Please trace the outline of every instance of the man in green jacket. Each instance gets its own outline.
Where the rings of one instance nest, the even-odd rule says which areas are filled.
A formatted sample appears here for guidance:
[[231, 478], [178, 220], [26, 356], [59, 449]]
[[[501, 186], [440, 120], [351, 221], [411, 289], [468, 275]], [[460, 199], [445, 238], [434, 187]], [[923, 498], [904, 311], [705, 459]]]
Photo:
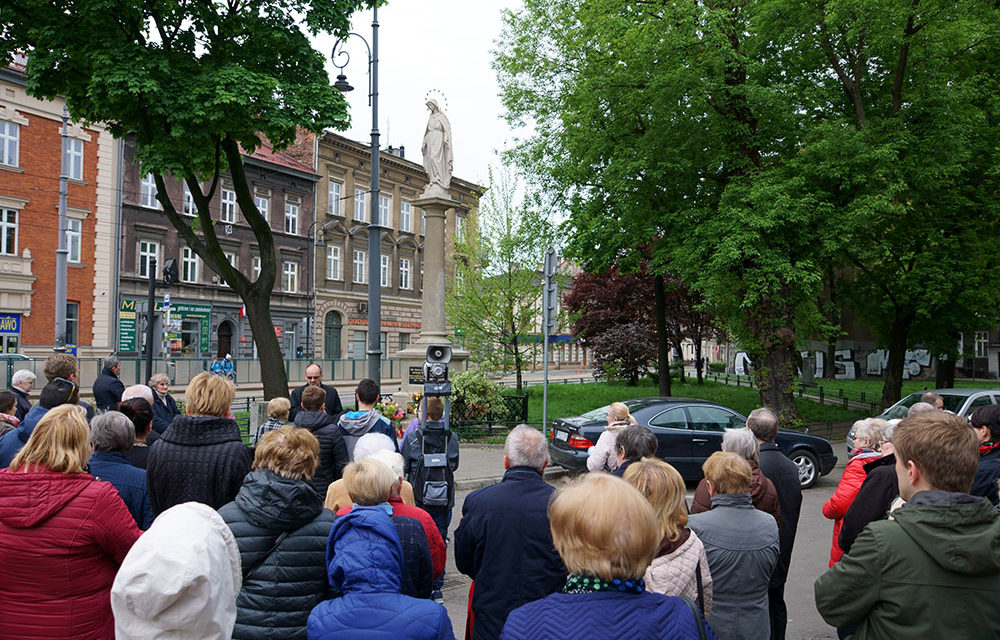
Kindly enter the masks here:
[[1000, 598], [1000, 515], [986, 500], [968, 495], [978, 462], [977, 437], [966, 420], [947, 412], [933, 411], [909, 417], [896, 427], [893, 437], [900, 494], [907, 504], [894, 512], [890, 520], [874, 521], [858, 536], [849, 553], [815, 582], [815, 597], [818, 610], [827, 623], [841, 628], [857, 625], [855, 640], [913, 638], [979, 639], [1000, 637], [1000, 619], [995, 610]]

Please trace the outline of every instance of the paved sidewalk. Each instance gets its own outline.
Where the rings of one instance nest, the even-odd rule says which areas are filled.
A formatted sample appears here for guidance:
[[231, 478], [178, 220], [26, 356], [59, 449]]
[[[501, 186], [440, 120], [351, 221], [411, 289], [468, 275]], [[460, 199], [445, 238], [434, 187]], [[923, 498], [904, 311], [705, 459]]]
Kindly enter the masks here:
[[[455, 474], [456, 489], [460, 491], [471, 490], [499, 482], [502, 478], [504, 473], [504, 460], [503, 445], [497, 444], [460, 444], [460, 460], [459, 467]], [[546, 479], [553, 479], [569, 473], [558, 467], [547, 467], [545, 475]]]

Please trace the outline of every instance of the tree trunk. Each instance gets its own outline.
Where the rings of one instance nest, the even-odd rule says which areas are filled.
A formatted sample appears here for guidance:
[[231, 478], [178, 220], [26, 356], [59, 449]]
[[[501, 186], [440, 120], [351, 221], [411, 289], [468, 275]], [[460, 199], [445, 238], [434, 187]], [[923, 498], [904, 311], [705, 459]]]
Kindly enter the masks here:
[[669, 338], [666, 326], [666, 305], [663, 275], [654, 275], [654, 289], [655, 321], [657, 337], [657, 356], [659, 393], [661, 397], [669, 397], [671, 393], [671, 380], [669, 366]]
[[513, 354], [516, 376], [516, 389], [519, 395], [522, 391], [523, 382], [522, 373], [522, 368], [523, 364], [518, 339], [515, 334], [513, 341]]
[[837, 339], [834, 337], [828, 339], [825, 358], [823, 379], [830, 380], [835, 379], [836, 370], [834, 365]]
[[284, 359], [275, 333], [270, 310], [270, 292], [260, 293], [252, 287], [243, 297], [251, 330], [256, 347], [262, 375], [264, 397], [270, 399], [289, 396], [288, 383]]
[[769, 408], [776, 413], [782, 425], [790, 425], [800, 424], [803, 419], [796, 406], [793, 394], [793, 384], [795, 371], [794, 356], [794, 344], [777, 343], [769, 350], [755, 356], [753, 371], [754, 382], [758, 387], [762, 406]]
[[680, 363], [679, 372], [679, 380], [682, 384], [686, 383], [686, 378], [683, 358], [681, 330], [678, 326], [674, 332], [672, 332], [674, 357]]
[[938, 358], [935, 379], [935, 388], [941, 389], [944, 388], [954, 388], [956, 364], [956, 360], [951, 358], [944, 360]]
[[912, 314], [902, 318], [896, 317], [891, 328], [889, 338], [889, 356], [881, 401], [881, 405], [884, 410], [900, 399], [901, 393], [902, 377], [909, 332], [911, 327], [913, 318]]

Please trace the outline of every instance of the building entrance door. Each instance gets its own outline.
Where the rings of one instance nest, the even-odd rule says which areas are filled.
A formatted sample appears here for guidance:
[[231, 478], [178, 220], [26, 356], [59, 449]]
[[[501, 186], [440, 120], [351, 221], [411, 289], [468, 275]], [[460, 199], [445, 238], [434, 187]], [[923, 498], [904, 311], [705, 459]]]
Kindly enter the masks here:
[[325, 317], [324, 338], [324, 355], [326, 359], [338, 359], [342, 357], [341, 343], [342, 321], [340, 314], [334, 311], [330, 311]]
[[219, 326], [217, 330], [218, 342], [218, 357], [223, 357], [228, 354], [232, 354], [232, 346], [233, 328], [231, 323], [227, 321], [223, 321]]

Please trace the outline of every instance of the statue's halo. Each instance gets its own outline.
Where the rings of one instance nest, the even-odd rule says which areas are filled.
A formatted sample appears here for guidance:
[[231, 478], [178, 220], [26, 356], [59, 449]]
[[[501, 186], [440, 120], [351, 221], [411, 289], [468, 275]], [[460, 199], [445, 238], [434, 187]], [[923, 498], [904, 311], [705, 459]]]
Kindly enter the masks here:
[[[425, 95], [425, 103], [432, 99], [436, 99], [440, 109], [446, 112], [448, 109], [448, 103], [447, 98], [443, 92], [437, 89], [429, 89]], [[443, 100], [443, 108], [441, 106]]]

